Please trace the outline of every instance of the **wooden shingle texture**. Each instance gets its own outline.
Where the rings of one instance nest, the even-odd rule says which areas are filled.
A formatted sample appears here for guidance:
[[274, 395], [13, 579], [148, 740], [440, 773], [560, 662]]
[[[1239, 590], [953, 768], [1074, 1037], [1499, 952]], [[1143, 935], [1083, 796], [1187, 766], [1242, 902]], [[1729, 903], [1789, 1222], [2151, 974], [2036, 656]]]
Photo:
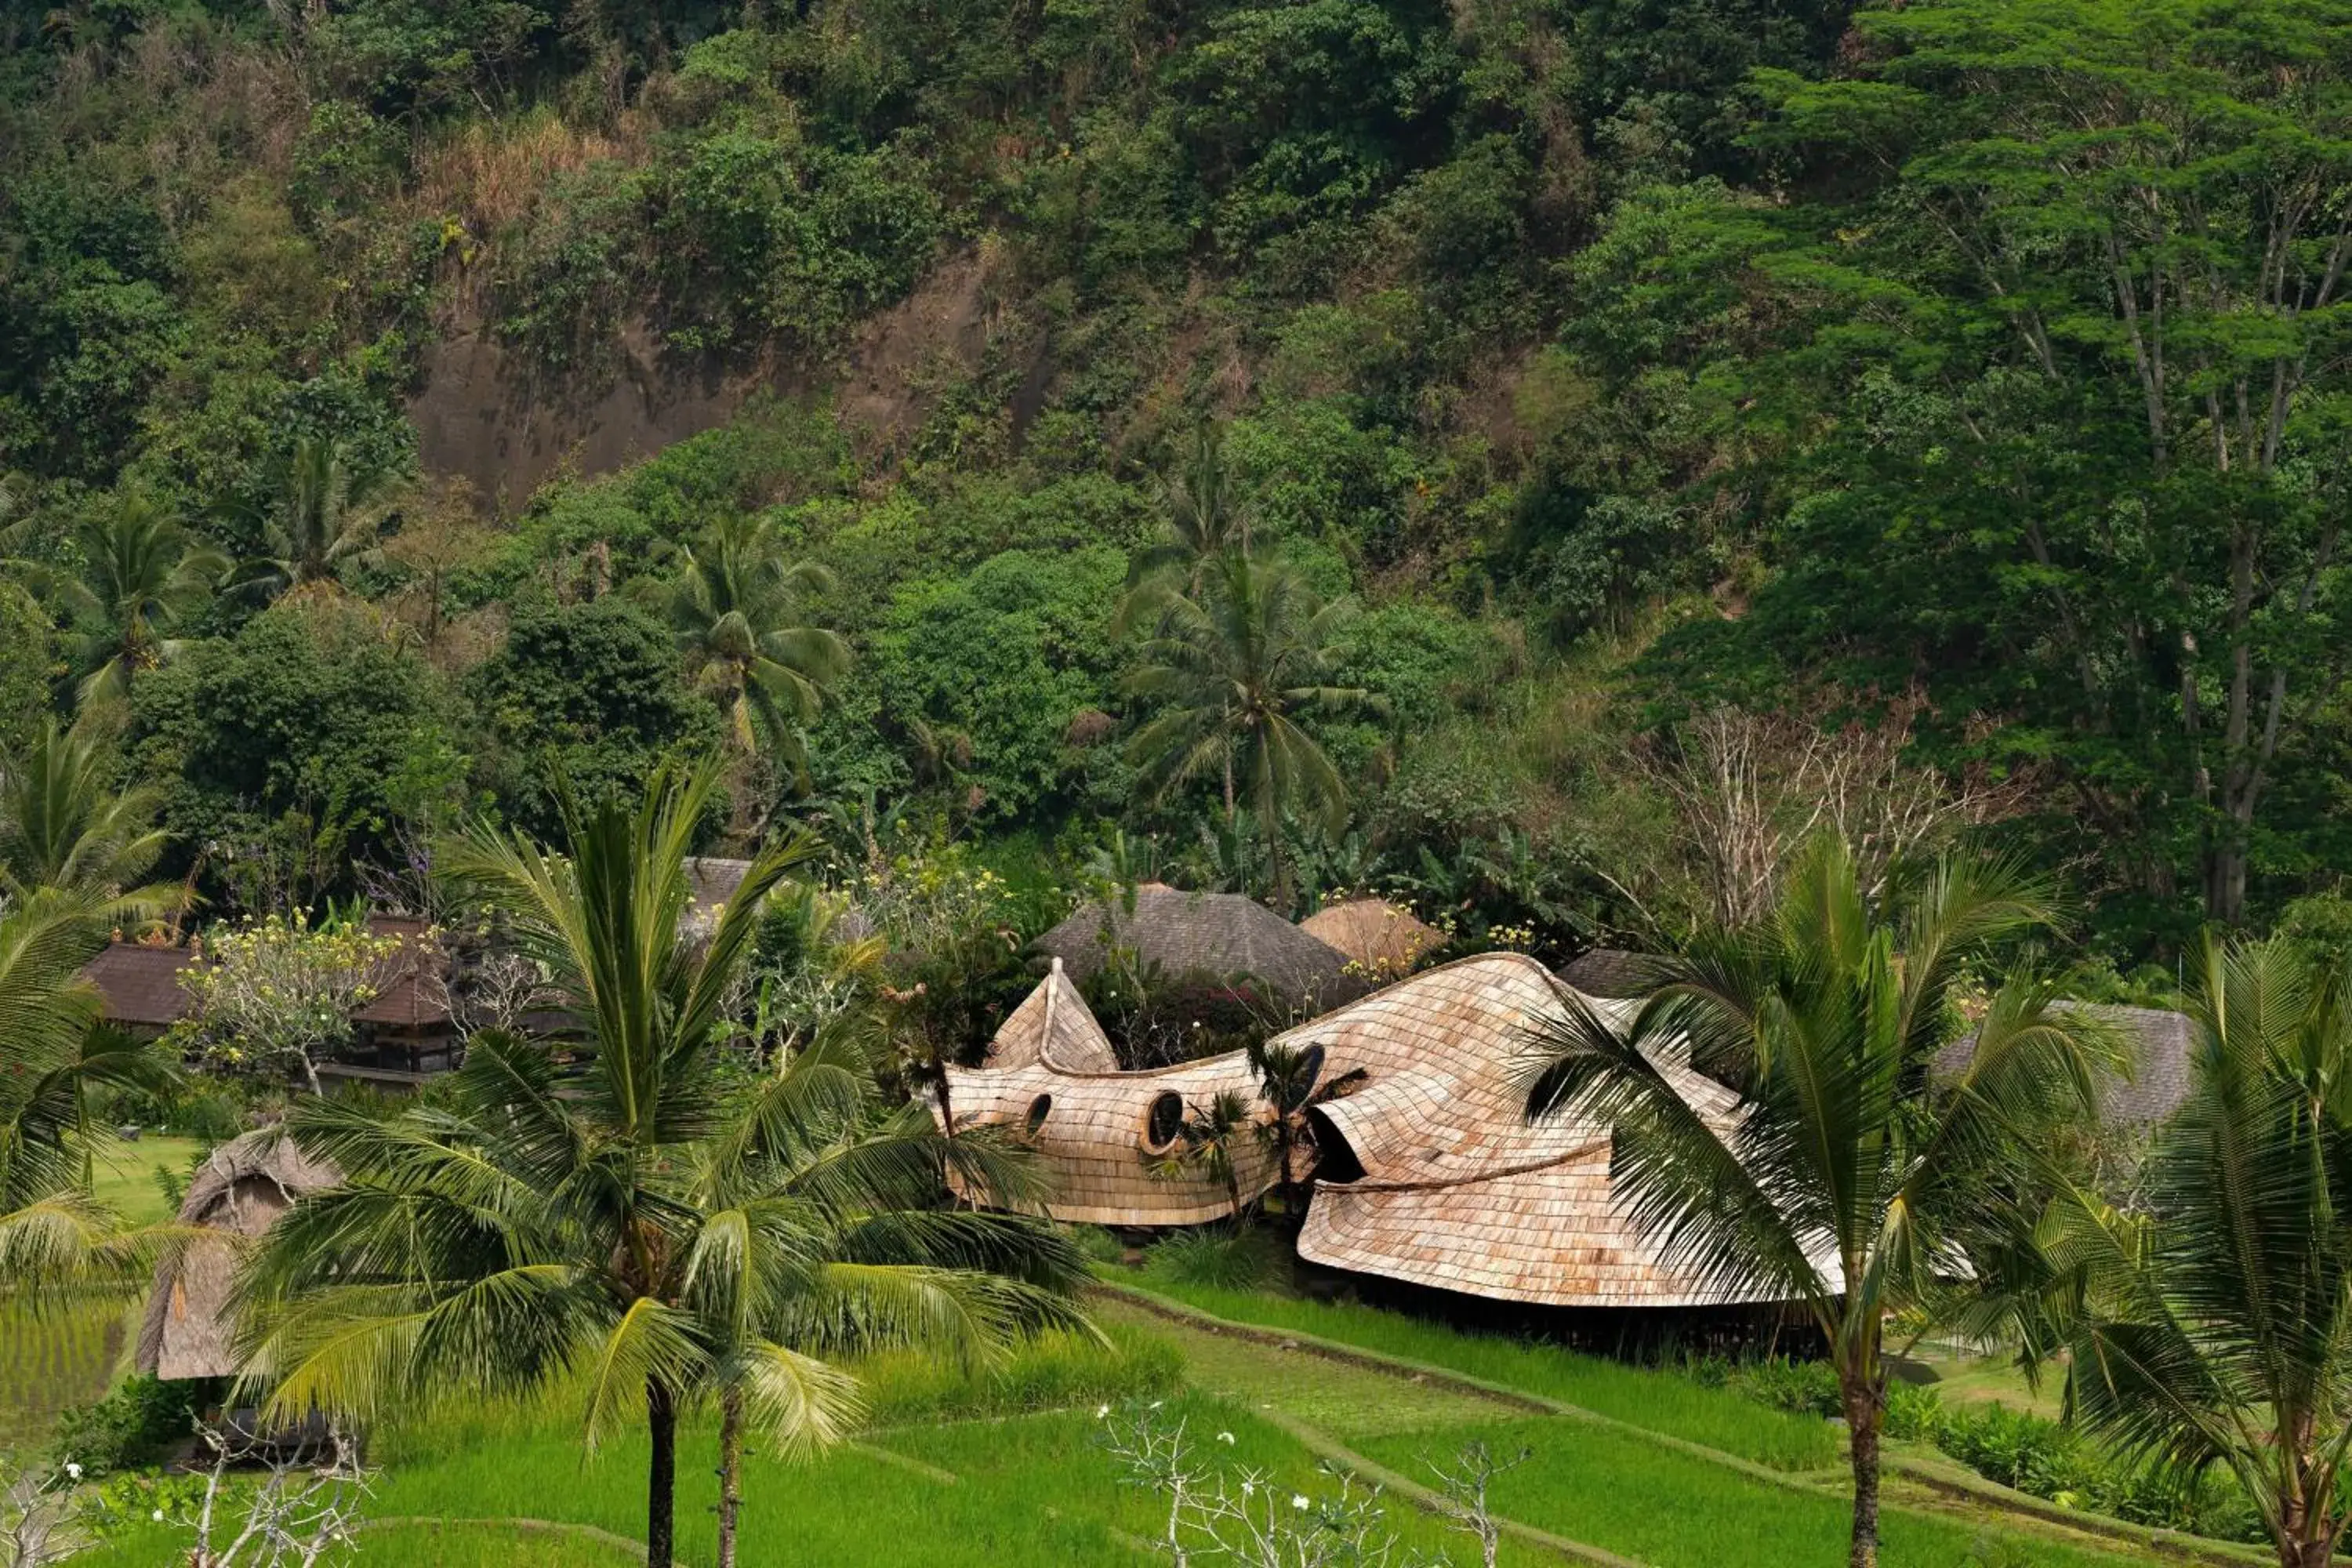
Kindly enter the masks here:
[[[1037, 1152], [1053, 1180], [1046, 1212], [1064, 1222], [1137, 1226], [1191, 1226], [1225, 1217], [1233, 1206], [1223, 1184], [1202, 1173], [1156, 1174], [1151, 1167], [1163, 1152], [1149, 1138], [1152, 1103], [1171, 1094], [1187, 1113], [1203, 1108], [1220, 1092], [1236, 1092], [1255, 1101], [1257, 1080], [1238, 1053], [1150, 1071], [1119, 1072], [1098, 1024], [1058, 963], [1000, 1028], [982, 1068], [948, 1068], [948, 1100], [958, 1128], [997, 1124], [1016, 1130]], [[1274, 1180], [1271, 1160], [1254, 1146], [1239, 1153], [1237, 1174], [1245, 1199], [1261, 1194]]]
[[1061, 959], [1071, 977], [1082, 983], [1101, 969], [1111, 946], [1131, 951], [1139, 964], [1169, 980], [1190, 976], [1255, 980], [1284, 1003], [1324, 1006], [1362, 993], [1365, 984], [1346, 973], [1346, 959], [1339, 952], [1255, 901], [1241, 895], [1188, 892], [1152, 883], [1134, 889], [1131, 910], [1125, 896], [1087, 903], [1035, 941], [1038, 952]]
[[[2099, 1072], [2095, 1084], [2099, 1117], [2108, 1126], [2142, 1130], [2168, 1120], [2186, 1100], [2193, 1086], [2194, 1028], [2189, 1016], [2175, 1010], [2061, 1001], [2053, 1005], [2053, 1012], [2080, 1012], [2111, 1027], [2125, 1057], [2124, 1073]], [[1935, 1076], [1948, 1082], [1965, 1071], [1975, 1052], [1976, 1037], [1972, 1031], [1944, 1047], [1934, 1062]]]
[[[1519, 1079], [1532, 1026], [1563, 1003], [1559, 984], [1537, 962], [1517, 953], [1491, 953], [1449, 964], [1403, 982], [1286, 1036], [1290, 1044], [1321, 1043], [1335, 1068], [1363, 1067], [1371, 1077], [1365, 1089], [1323, 1111], [1364, 1169], [1360, 1180], [1318, 1184], [1299, 1242], [1300, 1255], [1317, 1263], [1459, 1292], [1546, 1306], [1654, 1308], [1729, 1304], [1745, 1299], [1679, 1268], [1631, 1222], [1611, 1183], [1612, 1128], [1589, 1115], [1569, 1114], [1528, 1124]], [[1664, 1056], [1656, 1061], [1675, 1090], [1727, 1142], [1736, 1136], [1739, 1106], [1730, 1090]], [[1587, 998], [1605, 1020], [1622, 1024], [1630, 1009], [1622, 1003]]]
[[121, 1027], [141, 1031], [165, 1029], [184, 1017], [194, 1006], [194, 998], [181, 984], [182, 974], [197, 958], [187, 947], [152, 945], [116, 941], [86, 964], [81, 973], [100, 993], [104, 1019]]

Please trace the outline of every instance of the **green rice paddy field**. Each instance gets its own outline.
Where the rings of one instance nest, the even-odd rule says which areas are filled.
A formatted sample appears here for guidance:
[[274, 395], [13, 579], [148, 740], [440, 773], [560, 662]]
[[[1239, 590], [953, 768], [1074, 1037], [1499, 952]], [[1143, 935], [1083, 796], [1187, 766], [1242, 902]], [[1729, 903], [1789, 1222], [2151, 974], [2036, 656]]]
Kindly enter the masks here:
[[[1334, 1458], [1368, 1474], [1422, 1478], [1472, 1440], [1533, 1458], [1498, 1485], [1500, 1510], [1519, 1525], [1654, 1568], [1831, 1568], [1843, 1562], [1847, 1517], [1835, 1432], [1687, 1381], [1501, 1340], [1474, 1338], [1369, 1310], [1217, 1296], [1229, 1325], [1168, 1319], [1130, 1298], [1097, 1300], [1112, 1351], [1067, 1341], [1038, 1347], [996, 1374], [946, 1374], [904, 1360], [867, 1367], [875, 1415], [861, 1441], [805, 1463], [760, 1458], [746, 1475], [746, 1563], [784, 1568], [922, 1563], [926, 1568], [1003, 1568], [1009, 1563], [1140, 1564], [1153, 1560], [1139, 1538], [1157, 1532], [1154, 1500], [1121, 1487], [1099, 1440], [1098, 1403], [1162, 1396], [1202, 1434], [1211, 1458], [1263, 1468], [1282, 1489], [1318, 1489], [1318, 1460]], [[358, 1561], [373, 1568], [518, 1568], [630, 1562], [624, 1540], [642, 1530], [642, 1438], [583, 1460], [564, 1399], [410, 1422], [380, 1434], [373, 1456], [382, 1465]], [[1916, 1500], [1888, 1514], [1887, 1568], [2112, 1568], [2149, 1560], [2121, 1547], [2017, 1517]], [[1455, 1366], [1486, 1382], [1606, 1412], [1623, 1426], [1530, 1413], [1525, 1403], [1376, 1361], [1342, 1361], [1238, 1325], [1255, 1317], [1286, 1332], [1385, 1346], [1425, 1366]], [[708, 1563], [713, 1552], [714, 1442], [698, 1428], [681, 1455], [679, 1520], [683, 1561]], [[98, 1568], [157, 1568], [185, 1560], [185, 1533], [145, 1528], [79, 1560]], [[1408, 1548], [1475, 1563], [1475, 1546], [1391, 1493], [1391, 1516]], [[1517, 1568], [1577, 1559], [1526, 1532], [1505, 1542], [1502, 1561]]]
[[[38, 1442], [61, 1408], [99, 1398], [123, 1368], [136, 1326], [136, 1306], [88, 1306], [35, 1315], [18, 1303], [0, 1304], [0, 1451]], [[100, 1154], [96, 1173], [98, 1196], [134, 1223], [153, 1223], [168, 1217], [169, 1205], [153, 1175], [158, 1167], [181, 1176], [202, 1151], [201, 1145], [184, 1139], [152, 1138], [134, 1143], [110, 1143]]]

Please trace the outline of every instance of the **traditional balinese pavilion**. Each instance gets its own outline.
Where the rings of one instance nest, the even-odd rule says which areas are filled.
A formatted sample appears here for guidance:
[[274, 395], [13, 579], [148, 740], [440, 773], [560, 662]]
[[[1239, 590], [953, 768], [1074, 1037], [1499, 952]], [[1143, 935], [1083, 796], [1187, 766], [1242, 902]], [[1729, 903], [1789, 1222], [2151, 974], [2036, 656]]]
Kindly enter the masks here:
[[[1562, 984], [1531, 957], [1498, 952], [1431, 969], [1286, 1033], [1280, 1043], [1322, 1052], [1327, 1079], [1361, 1068], [1368, 1078], [1360, 1090], [1309, 1112], [1321, 1154], [1317, 1185], [1298, 1245], [1303, 1258], [1331, 1268], [1509, 1302], [1570, 1308], [1728, 1307], [1747, 1301], [1681, 1268], [1631, 1224], [1611, 1184], [1612, 1127], [1575, 1113], [1528, 1124], [1518, 1077], [1531, 1026], [1568, 1003]], [[1034, 1142], [1058, 1184], [1048, 1212], [1064, 1220], [1130, 1226], [1188, 1225], [1223, 1216], [1230, 1204], [1216, 1183], [1152, 1175], [1186, 1110], [1225, 1090], [1258, 1102], [1255, 1079], [1238, 1052], [1151, 1073], [1063, 1069], [1076, 1051], [1032, 1039], [1100, 1039], [1095, 1022], [1072, 1016], [1084, 1005], [1057, 972], [1014, 1015], [983, 1068], [950, 1071], [950, 1100], [959, 1125], [1009, 1124]], [[1659, 1064], [1675, 1089], [1721, 1135], [1733, 1133], [1738, 1109], [1731, 1091], [1668, 1058]], [[1263, 1193], [1276, 1179], [1270, 1160], [1253, 1152], [1239, 1171], [1244, 1194]], [[1604, 1018], [1620, 1022], [1624, 1005], [1587, 999]]]
[[98, 991], [103, 1019], [117, 1028], [143, 1039], [159, 1036], [187, 1015], [194, 1000], [180, 982], [183, 973], [197, 957], [187, 947], [127, 942], [117, 939], [82, 968], [82, 976]]
[[1190, 892], [1151, 882], [1105, 901], [1089, 901], [1035, 941], [1036, 951], [1061, 961], [1069, 976], [1082, 983], [1103, 968], [1113, 948], [1131, 952], [1137, 964], [1171, 981], [1188, 976], [1255, 980], [1279, 1003], [1312, 1009], [1360, 994], [1366, 985], [1347, 973], [1347, 956], [1255, 901], [1241, 895]]
[[[1228, 1215], [1233, 1205], [1224, 1184], [1202, 1173], [1155, 1174], [1152, 1166], [1174, 1148], [1187, 1111], [1228, 1090], [1255, 1099], [1256, 1082], [1244, 1059], [1234, 1054], [1140, 1073], [1119, 1071], [1109, 1043], [1057, 957], [1044, 980], [1002, 1025], [982, 1068], [947, 1069], [949, 1108], [959, 1129], [985, 1124], [1012, 1127], [1041, 1154], [1054, 1180], [1047, 1213], [1066, 1222], [1141, 1227], [1201, 1224]], [[1236, 1176], [1244, 1197], [1258, 1195], [1274, 1178], [1270, 1162], [1255, 1147], [1241, 1153]]]
[[320, 1065], [321, 1080], [394, 1089], [413, 1089], [427, 1079], [458, 1066], [463, 1058], [449, 994], [451, 960], [438, 932], [426, 921], [407, 917], [371, 916], [366, 926], [371, 934], [398, 943], [385, 962], [377, 994], [353, 1015], [354, 1039], [338, 1059]]
[[1378, 898], [1359, 898], [1326, 907], [1301, 922], [1299, 929], [1338, 951], [1358, 973], [1378, 983], [1402, 977], [1447, 941], [1444, 933], [1417, 919], [1409, 910]]
[[167, 1380], [226, 1376], [237, 1372], [230, 1298], [235, 1272], [246, 1247], [301, 1196], [332, 1185], [341, 1179], [332, 1164], [306, 1156], [292, 1141], [268, 1130], [248, 1133], [215, 1149], [192, 1180], [178, 1215], [179, 1224], [210, 1232], [176, 1243], [159, 1262], [134, 1354], [137, 1369]]

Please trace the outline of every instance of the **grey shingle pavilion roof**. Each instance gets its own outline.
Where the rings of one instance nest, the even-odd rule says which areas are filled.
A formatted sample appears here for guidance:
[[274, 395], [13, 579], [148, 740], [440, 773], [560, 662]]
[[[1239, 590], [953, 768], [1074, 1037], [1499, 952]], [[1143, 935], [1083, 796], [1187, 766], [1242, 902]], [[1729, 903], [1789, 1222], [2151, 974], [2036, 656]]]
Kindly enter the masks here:
[[1362, 993], [1365, 985], [1344, 973], [1347, 960], [1339, 952], [1253, 900], [1238, 894], [1193, 893], [1152, 883], [1135, 889], [1131, 910], [1121, 895], [1108, 903], [1088, 902], [1035, 941], [1038, 952], [1060, 959], [1073, 979], [1082, 983], [1102, 968], [1110, 945], [1129, 949], [1145, 968], [1156, 967], [1166, 978], [1204, 974], [1221, 979], [1255, 978], [1286, 1002], [1328, 1006]]
[[[2097, 1086], [2100, 1115], [2105, 1121], [2117, 1126], [2142, 1127], [2163, 1121], [2186, 1100], [2193, 1086], [2193, 1027], [2188, 1016], [2174, 1010], [2061, 1001], [2053, 1005], [2058, 1010], [2078, 1010], [2105, 1021], [2116, 1031], [2126, 1050], [2128, 1070], [2125, 1075], [2103, 1075]], [[1948, 1079], [1958, 1076], [1973, 1057], [1977, 1037], [1970, 1032], [1944, 1047], [1935, 1061], [1936, 1076]]]

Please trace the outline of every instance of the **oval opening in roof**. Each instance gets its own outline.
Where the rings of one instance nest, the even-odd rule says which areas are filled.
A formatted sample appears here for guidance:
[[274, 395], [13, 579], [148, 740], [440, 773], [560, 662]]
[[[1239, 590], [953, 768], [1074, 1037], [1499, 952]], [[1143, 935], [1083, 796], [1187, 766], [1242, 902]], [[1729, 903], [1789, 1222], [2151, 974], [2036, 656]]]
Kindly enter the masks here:
[[1030, 1102], [1024, 1118], [1024, 1130], [1026, 1136], [1034, 1138], [1041, 1132], [1052, 1110], [1052, 1095], [1040, 1093]]
[[1151, 1100], [1147, 1114], [1146, 1137], [1149, 1146], [1155, 1151], [1165, 1150], [1174, 1143], [1183, 1125], [1183, 1105], [1181, 1096], [1172, 1091], [1162, 1091]]

